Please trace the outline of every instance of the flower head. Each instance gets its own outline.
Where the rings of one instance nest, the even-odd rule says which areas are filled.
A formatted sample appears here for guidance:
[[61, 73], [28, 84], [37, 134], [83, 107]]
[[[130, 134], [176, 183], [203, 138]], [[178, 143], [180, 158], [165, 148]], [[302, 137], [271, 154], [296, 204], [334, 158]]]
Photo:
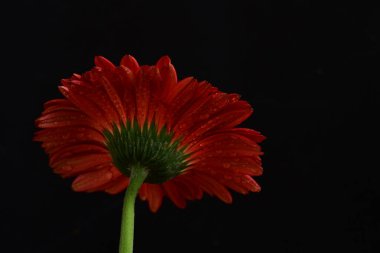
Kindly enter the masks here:
[[51, 100], [46, 103], [42, 115], [35, 121], [39, 129], [34, 140], [42, 142], [42, 146], [49, 156], [50, 164], [54, 171], [64, 177], [75, 177], [72, 186], [75, 191], [103, 191], [113, 194], [119, 193], [128, 187], [132, 166], [139, 166], [148, 170], [148, 175], [139, 191], [140, 199], [149, 201], [150, 210], [155, 211], [160, 207], [163, 197], [167, 196], [179, 207], [185, 207], [187, 200], [200, 199], [204, 192], [217, 197], [228, 204], [233, 200], [228, 188], [242, 194], [259, 191], [260, 187], [252, 177], [262, 175], [260, 142], [265, 138], [259, 133], [251, 129], [235, 127], [252, 114], [253, 110], [247, 102], [240, 99], [239, 95], [223, 93], [207, 82], [200, 82], [191, 77], [178, 81], [176, 72], [168, 57], [163, 57], [153, 66], [140, 66], [132, 56], [126, 55], [122, 59], [119, 67], [102, 57], [95, 57], [95, 68], [81, 75], [75, 73], [71, 78], [62, 80], [62, 85], [59, 89], [65, 98]]

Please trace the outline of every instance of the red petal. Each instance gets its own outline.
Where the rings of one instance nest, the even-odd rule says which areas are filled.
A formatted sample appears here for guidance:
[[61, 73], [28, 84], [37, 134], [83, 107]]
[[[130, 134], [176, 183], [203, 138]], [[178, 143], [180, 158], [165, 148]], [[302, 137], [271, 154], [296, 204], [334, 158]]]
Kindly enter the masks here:
[[150, 96], [149, 81], [148, 77], [144, 71], [139, 71], [137, 75], [136, 86], [135, 85], [136, 93], [136, 114], [138, 122], [142, 127], [144, 124], [148, 113], [149, 103]]
[[101, 56], [96, 56], [94, 61], [96, 66], [97, 66], [107, 71], [114, 71], [115, 69], [116, 68], [114, 64], [107, 59]]
[[104, 127], [107, 126], [107, 122], [101, 111], [101, 109], [93, 102], [82, 96], [78, 96], [70, 92], [68, 88], [63, 86], [59, 86], [59, 89], [64, 96], [74, 104], [81, 110], [93, 119], [100, 125]]
[[89, 192], [93, 191], [109, 182], [112, 178], [112, 173], [108, 170], [100, 170], [102, 171], [91, 172], [83, 174], [82, 174], [76, 178], [72, 184], [72, 187], [74, 191], [89, 191]]
[[96, 130], [92, 128], [88, 127], [80, 126], [82, 127], [73, 127], [55, 128], [51, 128], [45, 129], [38, 131], [35, 135], [34, 140], [44, 142], [42, 146], [51, 147], [64, 146], [68, 144], [71, 144], [83, 142], [92, 142], [99, 143], [99, 145], [104, 145], [104, 136]]
[[[166, 96], [167, 101], [165, 101], [169, 104], [171, 104], [172, 101], [177, 94], [181, 92], [181, 90], [188, 86], [190, 83], [195, 82], [196, 82], [194, 78], [192, 77], [187, 77], [180, 81], [174, 86], [172, 90], [168, 90]], [[165, 102], [164, 100], [163, 102]]]
[[81, 104], [86, 103], [89, 105], [93, 105], [99, 113], [96, 114], [96, 118], [100, 116], [106, 120], [110, 125], [110, 122], [118, 122], [120, 119], [119, 113], [117, 112], [115, 107], [113, 101], [111, 101], [104, 87], [104, 78], [103, 74], [96, 71], [93, 71], [88, 74], [92, 77], [85, 77], [91, 80], [84, 79], [83, 81], [67, 81], [63, 82], [68, 91], [73, 99], [70, 100], [79, 107]]
[[157, 68], [153, 67], [147, 70], [145, 79], [147, 83], [150, 95], [148, 102], [148, 108], [146, 121], [149, 125], [151, 124], [154, 117], [156, 117], [157, 113], [163, 112], [158, 109], [163, 109], [161, 105], [163, 100], [162, 95], [164, 91], [165, 87], [164, 86], [160, 80], [159, 72]]
[[66, 99], [54, 99], [44, 103], [44, 111], [43, 113], [51, 112], [57, 110], [71, 110], [78, 111], [78, 108], [68, 100]]
[[259, 143], [266, 139], [265, 135], [264, 137], [260, 132], [250, 129], [244, 128], [235, 128], [231, 129], [218, 131], [218, 133], [235, 133], [245, 137], [257, 143]]
[[177, 83], [177, 75], [174, 67], [171, 63], [171, 59], [167, 56], [165, 56], [160, 58], [156, 65], [160, 72], [160, 74], [162, 78], [162, 88], [164, 89], [163, 93], [166, 94], [174, 88]]
[[81, 173], [92, 170], [98, 170], [105, 167], [109, 168], [112, 166], [111, 159], [108, 154], [92, 154], [86, 155], [78, 156], [66, 159], [63, 159], [56, 163], [51, 165], [54, 169], [55, 172], [60, 174], [66, 177], [80, 174]]
[[176, 206], [180, 208], [184, 208], [186, 207], [186, 203], [185, 199], [181, 196], [179, 188], [172, 180], [169, 180], [162, 184], [164, 190], [166, 195], [171, 199]]
[[140, 199], [144, 201], [147, 200], [148, 196], [147, 187], [148, 189], [147, 183], [145, 183], [140, 187], [139, 191], [139, 195]]
[[126, 122], [126, 114], [124, 110], [124, 106], [119, 95], [117, 93], [111, 82], [105, 77], [103, 77], [103, 81], [102, 83], [109, 97], [120, 117], [122, 121], [122, 122]]
[[220, 172], [232, 174], [245, 174], [254, 176], [258, 176], [262, 174], [262, 167], [258, 162], [253, 159], [248, 157], [242, 158], [232, 158], [220, 156], [221, 157], [207, 158], [201, 161], [192, 165], [193, 169], [198, 171], [202, 171], [211, 175], [217, 174]]
[[182, 113], [183, 116], [178, 120], [178, 124], [184, 124], [189, 126], [189, 129], [199, 128], [200, 125], [204, 125], [210, 119], [214, 118], [227, 104], [234, 103], [238, 100], [239, 96], [235, 94], [227, 94], [218, 92], [214, 89], [209, 89], [205, 92], [196, 100], [190, 105], [188, 107], [186, 111]]
[[140, 68], [140, 67], [138, 63], [134, 57], [130, 55], [125, 55], [122, 59], [120, 63], [120, 65], [124, 66], [128, 68], [132, 71], [136, 73]]
[[164, 88], [160, 80], [158, 69], [154, 67], [142, 67], [142, 71], [138, 73], [135, 87], [136, 97], [137, 119], [140, 125], [142, 125], [146, 122], [150, 125], [154, 117], [158, 118], [156, 116], [163, 108], [159, 105], [162, 104], [162, 93]]
[[221, 156], [234, 157], [238, 157], [255, 156], [262, 155], [261, 148], [258, 144], [250, 139], [236, 133], [230, 129], [231, 130], [226, 130], [221, 133], [219, 131], [212, 135], [206, 137], [191, 145], [187, 148], [186, 152], [191, 153], [193, 158], [196, 158], [196, 156], [210, 157]]
[[239, 184], [240, 183], [237, 183], [233, 180], [231, 180], [223, 178], [224, 179], [220, 179], [220, 182], [224, 185], [233, 190], [241, 194], [247, 194], [249, 191], [249, 189], [247, 189]]
[[257, 192], [261, 191], [261, 188], [253, 178], [247, 175], [241, 179], [241, 184], [243, 185], [251, 191], [253, 192]]
[[112, 181], [112, 185], [106, 188], [105, 191], [110, 194], [117, 194], [123, 191], [128, 187], [129, 183], [129, 178], [128, 178], [123, 175], [121, 175], [120, 177], [113, 182]]
[[178, 186], [179, 184], [180, 190], [181, 188], [181, 193], [186, 199], [191, 200], [197, 199], [201, 199], [203, 195], [203, 191], [202, 190], [198, 185], [191, 181], [183, 174], [171, 180], [175, 181]]
[[103, 146], [95, 145], [96, 144], [83, 143], [79, 143], [75, 145], [64, 146], [60, 149], [56, 150], [55, 152], [51, 154], [50, 159], [50, 163], [51, 165], [56, 163], [63, 159], [66, 159], [71, 158], [77, 156], [93, 154], [108, 154], [108, 150]]
[[214, 179], [204, 174], [200, 173], [192, 172], [192, 173], [188, 175], [186, 175], [194, 181], [194, 183], [199, 184], [199, 186], [211, 196], [215, 195], [216, 196], [224, 202], [227, 203], [232, 203], [232, 197], [228, 190], [220, 183]]
[[125, 109], [126, 115], [128, 119], [133, 121], [135, 117], [136, 113], [136, 98], [135, 93], [136, 79], [135, 75], [131, 70], [123, 66], [118, 69], [118, 73], [120, 74], [121, 83], [123, 86], [124, 90], [122, 99], [125, 105]]
[[170, 113], [171, 123], [175, 124], [175, 131], [179, 134], [185, 134], [185, 130], [186, 131], [195, 124], [191, 121], [190, 124], [185, 122], [180, 124], [178, 121], [187, 116], [188, 110], [194, 107], [201, 106], [209, 99], [209, 95], [216, 91], [216, 88], [205, 82], [199, 83], [194, 79], [191, 79], [183, 83], [184, 87], [180, 89], [173, 99], [170, 101], [170, 105], [171, 111]]
[[79, 126], [94, 125], [95, 128], [96, 126], [88, 117], [88, 116], [79, 111], [69, 110], [57, 110], [50, 112], [44, 111], [44, 112], [41, 117], [36, 120], [36, 126], [40, 128], [55, 128], [62, 127]]
[[246, 102], [238, 101], [242, 103], [237, 103], [232, 105], [226, 106], [229, 108], [224, 108], [222, 112], [209, 119], [207, 122], [196, 127], [195, 127], [194, 131], [183, 140], [183, 143], [188, 143], [194, 141], [198, 139], [203, 135], [207, 134], [209, 132], [214, 131], [218, 129], [226, 129], [231, 128], [239, 124], [245, 120], [252, 112], [252, 108]]
[[156, 184], [147, 184], [146, 188], [147, 192], [147, 199], [149, 203], [149, 207], [152, 212], [156, 212], [158, 210], [162, 203], [163, 195], [163, 190], [161, 186]]

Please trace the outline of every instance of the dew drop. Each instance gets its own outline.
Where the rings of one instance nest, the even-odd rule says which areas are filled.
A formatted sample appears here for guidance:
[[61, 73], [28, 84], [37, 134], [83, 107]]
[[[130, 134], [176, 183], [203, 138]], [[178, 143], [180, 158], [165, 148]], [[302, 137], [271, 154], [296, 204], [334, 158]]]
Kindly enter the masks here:
[[74, 168], [70, 165], [65, 165], [61, 167], [62, 170], [68, 172], [68, 171], [72, 171], [73, 169]]
[[225, 168], [230, 168], [231, 166], [231, 164], [229, 163], [224, 163], [221, 165]]
[[181, 130], [185, 129], [186, 125], [187, 124], [180, 124], [178, 127], [179, 130]]
[[230, 102], [237, 102], [239, 100], [239, 96], [234, 96], [230, 98]]

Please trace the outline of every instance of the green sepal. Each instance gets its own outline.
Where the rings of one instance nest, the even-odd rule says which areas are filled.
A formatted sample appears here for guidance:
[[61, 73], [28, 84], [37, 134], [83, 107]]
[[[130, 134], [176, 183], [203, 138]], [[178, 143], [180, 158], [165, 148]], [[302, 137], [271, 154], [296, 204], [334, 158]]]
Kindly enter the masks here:
[[181, 138], [173, 139], [174, 132], [168, 132], [166, 127], [162, 127], [159, 132], [154, 122], [149, 125], [146, 122], [141, 128], [135, 119], [132, 124], [130, 121], [118, 125], [114, 124], [112, 131], [106, 130], [103, 133], [106, 139], [106, 145], [111, 155], [114, 165], [124, 174], [129, 177], [131, 173], [131, 168], [137, 166], [143, 167], [148, 171], [148, 175], [144, 182], [153, 183], [162, 183], [182, 173], [188, 166], [186, 159], [190, 156], [184, 153], [185, 147], [180, 147]]

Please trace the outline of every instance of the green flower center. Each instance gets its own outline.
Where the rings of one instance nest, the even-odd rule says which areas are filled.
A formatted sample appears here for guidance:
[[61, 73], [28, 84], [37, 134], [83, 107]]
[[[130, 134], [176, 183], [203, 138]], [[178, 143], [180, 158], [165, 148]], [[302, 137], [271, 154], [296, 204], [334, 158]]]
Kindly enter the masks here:
[[111, 155], [114, 165], [126, 176], [130, 177], [132, 168], [141, 167], [148, 171], [148, 175], [144, 182], [153, 183], [162, 183], [182, 173], [188, 166], [186, 159], [190, 156], [184, 153], [185, 147], [179, 147], [180, 139], [173, 140], [173, 134], [164, 127], [159, 131], [153, 122], [149, 127], [146, 122], [143, 127], [139, 126], [135, 119], [134, 124], [128, 121], [126, 124], [114, 125], [112, 131], [106, 130], [103, 133], [106, 139], [106, 145]]

